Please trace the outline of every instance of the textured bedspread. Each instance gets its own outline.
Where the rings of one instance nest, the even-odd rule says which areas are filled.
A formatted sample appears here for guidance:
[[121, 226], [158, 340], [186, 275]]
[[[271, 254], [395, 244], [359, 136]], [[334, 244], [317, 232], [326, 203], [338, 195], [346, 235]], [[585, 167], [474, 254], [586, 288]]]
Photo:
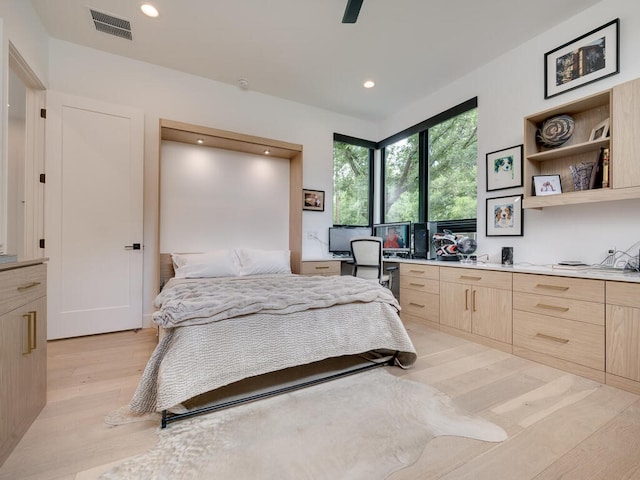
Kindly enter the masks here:
[[380, 287], [368, 280], [346, 276], [279, 276], [242, 277], [221, 279], [206, 279], [177, 282], [159, 294], [154, 303], [160, 310], [153, 315], [154, 322], [166, 328], [208, 323], [255, 313], [287, 314], [317, 308], [324, 308], [340, 304], [378, 301], [387, 303], [399, 309], [396, 299], [388, 289]]
[[[194, 325], [187, 325], [192, 320], [185, 312], [180, 328], [170, 328], [157, 347], [148, 363], [136, 392], [130, 404], [131, 409], [139, 413], [175, 409], [190, 398], [246, 378], [332, 357], [357, 354], [376, 350], [400, 352], [396, 363], [406, 368], [416, 361], [415, 350], [397, 314], [397, 304], [388, 290], [366, 281], [364, 292], [347, 295], [353, 285], [364, 282], [353, 277], [307, 277], [291, 276], [301, 280], [301, 285], [309, 285], [314, 292], [313, 307], [302, 308], [299, 296], [306, 296], [303, 292], [294, 288], [296, 295], [285, 295], [294, 299], [291, 305], [282, 306], [281, 299], [271, 300], [267, 295], [262, 307], [257, 312], [236, 317], [218, 318], [216, 313], [210, 317], [197, 316]], [[173, 293], [160, 295], [161, 313], [170, 300], [179, 301]], [[342, 289], [337, 294], [312, 287], [313, 283]], [[232, 309], [243, 310], [243, 302], [230, 308], [216, 308], [226, 315]], [[308, 281], [315, 278], [346, 279], [335, 282]], [[228, 286], [235, 282], [203, 282]], [[180, 289], [195, 294], [197, 287]], [[184, 282], [172, 288], [201, 282]], [[249, 279], [237, 280], [246, 286]], [[203, 309], [196, 309], [198, 315], [203, 315]], [[202, 303], [194, 296], [194, 304]], [[271, 308], [275, 303], [279, 308]]]

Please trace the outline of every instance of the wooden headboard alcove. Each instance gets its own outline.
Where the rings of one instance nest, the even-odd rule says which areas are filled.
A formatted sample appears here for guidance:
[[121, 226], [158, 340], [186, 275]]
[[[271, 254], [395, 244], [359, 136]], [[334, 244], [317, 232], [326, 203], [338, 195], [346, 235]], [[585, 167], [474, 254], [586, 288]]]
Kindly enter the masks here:
[[[184, 143], [192, 145], [202, 145], [210, 148], [228, 150], [264, 156], [271, 158], [289, 160], [289, 243], [288, 248], [291, 253], [290, 265], [293, 273], [300, 273], [302, 253], [302, 210], [303, 200], [302, 195], [303, 149], [302, 145], [271, 139], [221, 130], [164, 119], [160, 119], [161, 140]], [[161, 286], [174, 274], [170, 253], [160, 252], [160, 225], [158, 225], [158, 248], [159, 254], [157, 271], [159, 276], [157, 285]], [[162, 201], [158, 201], [159, 211]], [[158, 218], [162, 218], [159, 212]]]

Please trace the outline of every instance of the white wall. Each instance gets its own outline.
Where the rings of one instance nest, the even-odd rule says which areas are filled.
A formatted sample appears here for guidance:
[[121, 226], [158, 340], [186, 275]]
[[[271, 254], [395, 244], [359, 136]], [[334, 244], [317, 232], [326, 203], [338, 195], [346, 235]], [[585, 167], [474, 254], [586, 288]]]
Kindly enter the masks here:
[[163, 141], [161, 146], [160, 235], [160, 252], [199, 252], [240, 247], [273, 250], [289, 250], [289, 160], [167, 141]]
[[[284, 141], [303, 145], [303, 188], [325, 190], [328, 200], [332, 197], [333, 169], [333, 132], [343, 132], [364, 138], [376, 138], [378, 134], [376, 125], [323, 110], [276, 98], [161, 67], [109, 54], [51, 38], [50, 43], [50, 89], [99, 100], [143, 109], [145, 113], [144, 258], [145, 264], [144, 283], [144, 303], [147, 316], [151, 313], [151, 304], [157, 290], [155, 264], [157, 254], [159, 150], [159, 119], [162, 118]], [[331, 222], [331, 208], [322, 212], [306, 211], [303, 215], [303, 231], [314, 230], [325, 236]], [[318, 249], [320, 243], [312, 239], [303, 245], [303, 255], [314, 255], [314, 249]]]
[[[564, 259], [579, 259], [589, 263], [602, 262], [609, 247], [625, 250], [640, 240], [640, 200], [631, 200], [569, 206], [524, 211], [524, 237], [485, 237], [485, 198], [521, 193], [523, 188], [486, 192], [485, 153], [523, 143], [523, 117], [611, 87], [617, 84], [640, 77], [640, 58], [636, 52], [640, 42], [640, 2], [625, 0], [604, 0], [593, 7], [500, 57], [436, 93], [419, 101], [390, 118], [382, 126], [382, 137], [387, 137], [474, 96], [478, 96], [478, 207], [479, 253], [488, 253], [492, 261], [499, 262], [501, 246], [513, 246], [515, 263], [549, 264]], [[620, 73], [548, 100], [544, 100], [543, 61], [545, 53], [618, 17], [620, 18]]]

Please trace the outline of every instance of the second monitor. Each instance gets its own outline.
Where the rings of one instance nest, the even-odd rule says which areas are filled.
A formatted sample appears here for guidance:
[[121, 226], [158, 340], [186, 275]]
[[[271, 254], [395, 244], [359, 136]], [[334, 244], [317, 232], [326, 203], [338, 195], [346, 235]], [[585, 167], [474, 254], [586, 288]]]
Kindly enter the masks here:
[[387, 256], [409, 256], [411, 252], [410, 238], [411, 232], [411, 222], [397, 222], [393, 223], [387, 223], [374, 225], [374, 236], [383, 238], [383, 253]]

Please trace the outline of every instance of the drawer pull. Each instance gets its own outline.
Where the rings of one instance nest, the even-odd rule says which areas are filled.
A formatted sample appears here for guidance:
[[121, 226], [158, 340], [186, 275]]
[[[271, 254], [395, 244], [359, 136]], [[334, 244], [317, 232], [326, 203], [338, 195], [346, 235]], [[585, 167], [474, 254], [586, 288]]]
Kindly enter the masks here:
[[25, 314], [21, 316], [26, 320], [27, 324], [26, 347], [22, 352], [23, 356], [31, 353], [32, 322], [31, 321], [32, 316], [30, 312], [29, 314]]
[[17, 287], [17, 290], [22, 292], [37, 286], [40, 285], [40, 282], [30, 282], [30, 283], [23, 285]]
[[543, 288], [560, 291], [565, 291], [569, 290], [570, 287], [566, 286], [562, 286], [543, 284], [537, 284], [536, 287], [539, 288]]
[[565, 344], [569, 342], [569, 340], [540, 333], [537, 333], [536, 336], [538, 338], [549, 340], [560, 343]]
[[328, 269], [331, 267], [327, 266], [316, 266], [315, 269], [317, 270], [324, 269]]
[[422, 270], [418, 270], [410, 269], [409, 272], [414, 273], [421, 273], [419, 274], [426, 273]]
[[482, 280], [482, 277], [473, 276], [461, 275], [460, 274], [459, 279], [470, 280], [478, 281]]
[[409, 283], [410, 286], [420, 287], [424, 287], [425, 285], [426, 284], [416, 283]]
[[423, 308], [426, 306], [422, 304], [413, 303], [415, 302], [410, 302], [409, 305], [411, 306], [420, 307], [418, 308]]
[[562, 312], [566, 312], [570, 309], [567, 307], [561, 307], [552, 305], [542, 304], [541, 305], [540, 303], [535, 306], [538, 308], [553, 310]]

